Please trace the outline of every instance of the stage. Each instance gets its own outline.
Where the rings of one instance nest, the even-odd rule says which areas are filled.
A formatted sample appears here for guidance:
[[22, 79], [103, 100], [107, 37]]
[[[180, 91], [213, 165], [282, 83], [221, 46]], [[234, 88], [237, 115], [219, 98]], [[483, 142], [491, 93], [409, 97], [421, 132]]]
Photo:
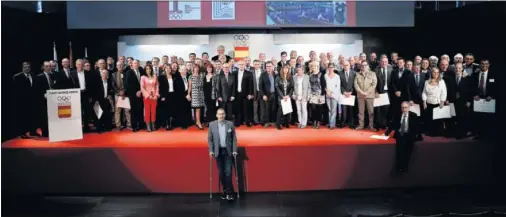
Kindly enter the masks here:
[[[237, 128], [237, 134], [239, 149], [238, 163], [241, 191], [251, 192], [378, 188], [437, 186], [486, 184], [494, 173], [484, 168], [490, 168], [491, 161], [489, 157], [494, 155], [494, 149], [489, 145], [470, 139], [458, 140], [426, 137], [423, 142], [417, 143], [412, 156], [409, 173], [401, 176], [392, 176], [390, 173], [393, 163], [395, 140], [375, 140], [368, 138], [377, 132], [342, 129], [331, 130], [323, 128], [317, 130], [309, 128], [304, 129], [292, 128], [279, 131], [272, 127], [266, 129], [259, 126], [249, 128], [243, 127]], [[8, 191], [38, 193], [61, 193], [65, 194], [80, 193], [203, 193], [209, 191], [209, 161], [207, 142], [207, 130], [202, 131], [194, 127], [187, 130], [178, 129], [171, 131], [159, 130], [155, 132], [132, 132], [128, 130], [101, 134], [91, 133], [85, 134], [83, 140], [54, 143], [49, 143], [47, 138], [25, 139], [15, 139], [2, 143], [2, 185], [7, 187]], [[218, 180], [217, 169], [213, 159], [213, 191], [218, 192]]]

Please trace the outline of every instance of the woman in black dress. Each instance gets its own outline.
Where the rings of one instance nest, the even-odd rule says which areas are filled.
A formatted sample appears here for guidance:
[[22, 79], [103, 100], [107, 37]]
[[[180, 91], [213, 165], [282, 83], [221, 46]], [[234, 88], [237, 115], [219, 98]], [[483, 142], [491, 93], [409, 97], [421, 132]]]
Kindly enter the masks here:
[[158, 77], [159, 84], [160, 102], [161, 102], [160, 107], [160, 114], [162, 121], [162, 125], [168, 130], [173, 130], [173, 119], [175, 118], [176, 114], [177, 105], [176, 100], [176, 90], [174, 86], [175, 82], [175, 79], [172, 72], [171, 67], [166, 67], [164, 73]]
[[212, 121], [216, 119], [216, 107], [215, 86], [215, 81], [214, 68], [212, 64], [209, 63], [205, 65], [205, 74], [206, 72], [204, 79], [204, 98], [206, 109], [205, 118], [205, 122], [207, 126], [211, 121]]

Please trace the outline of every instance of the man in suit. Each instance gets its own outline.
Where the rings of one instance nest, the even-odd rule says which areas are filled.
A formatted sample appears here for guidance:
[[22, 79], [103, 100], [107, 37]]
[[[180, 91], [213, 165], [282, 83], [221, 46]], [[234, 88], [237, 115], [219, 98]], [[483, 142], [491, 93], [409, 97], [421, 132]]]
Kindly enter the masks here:
[[263, 108], [261, 105], [262, 98], [259, 93], [259, 84], [261, 76], [263, 72], [261, 68], [261, 64], [259, 60], [254, 60], [253, 63], [253, 67], [252, 71], [253, 77], [253, 94], [254, 92], [253, 101], [253, 120], [255, 124], [261, 124], [263, 120], [263, 115], [264, 113]]
[[219, 107], [224, 109], [229, 116], [227, 120], [232, 120], [233, 109], [233, 105], [236, 95], [235, 90], [236, 92], [236, 85], [237, 85], [235, 77], [230, 71], [232, 67], [226, 62], [223, 66], [223, 73], [219, 74], [217, 85], [217, 94], [219, 105]]
[[218, 54], [216, 56], [212, 57], [212, 61], [218, 61], [220, 56], [221, 55], [225, 55], [226, 59], [225, 61], [228, 63], [232, 58], [229, 56], [224, 54], [225, 50], [225, 47], [223, 45], [219, 45], [217, 48], [217, 52]]
[[[422, 95], [426, 80], [428, 80], [428, 74], [426, 73], [422, 73], [421, 70], [421, 65], [416, 63], [415, 63], [413, 67], [413, 83], [411, 86], [411, 93], [412, 101], [414, 104], [418, 104], [420, 107], [420, 114], [423, 116], [424, 111]], [[419, 140], [423, 140], [421, 133], [424, 127], [422, 122], [421, 124], [420, 130], [419, 134], [416, 139]]]
[[391, 87], [389, 88], [389, 92], [391, 96], [390, 101], [392, 111], [392, 114], [397, 114], [400, 110], [400, 106], [401, 102], [406, 101], [411, 101], [411, 94], [410, 90], [413, 78], [413, 74], [409, 70], [405, 68], [405, 63], [404, 59], [399, 57], [396, 62], [397, 64], [397, 69], [392, 70]]
[[37, 110], [39, 111], [37, 115], [38, 121], [38, 125], [41, 129], [43, 137], [48, 137], [48, 126], [47, 103], [47, 96], [46, 91], [53, 89], [54, 83], [54, 76], [52, 72], [51, 64], [48, 60], [43, 63], [43, 72], [36, 76], [34, 84], [34, 88], [35, 96], [37, 102], [38, 108]]
[[[474, 88], [474, 101], [478, 101], [483, 99], [487, 101], [494, 100], [497, 96], [497, 88], [495, 80], [495, 74], [490, 72], [489, 71], [490, 64], [488, 60], [486, 59], [480, 61], [480, 71], [474, 74], [474, 76], [472, 77], [475, 88]], [[474, 125], [475, 127], [474, 132], [476, 136], [475, 140], [476, 139], [481, 139], [488, 136], [491, 136], [492, 126], [493, 118], [495, 117], [495, 113], [488, 113], [474, 112]]]
[[71, 71], [71, 77], [75, 77], [75, 88], [80, 89], [81, 101], [81, 110], [82, 114], [83, 130], [88, 133], [89, 129], [89, 123], [92, 121], [96, 121], [96, 116], [93, 110], [93, 93], [96, 89], [95, 86], [96, 80], [101, 79], [96, 77], [96, 74], [92, 72], [85, 69], [83, 65], [83, 60], [79, 58], [76, 62], [76, 69]]
[[[343, 96], [347, 98], [355, 94], [354, 83], [356, 73], [355, 71], [351, 69], [351, 66], [349, 62], [345, 60], [343, 60], [343, 71], [340, 71], [339, 73], [341, 84], [341, 92]], [[341, 124], [342, 127], [346, 126], [346, 125], [353, 129], [354, 127], [355, 129], [355, 117], [354, 106], [351, 106], [343, 105], [342, 111]]]
[[234, 200], [234, 191], [232, 181], [232, 168], [234, 159], [237, 154], [237, 139], [234, 124], [230, 121], [225, 120], [226, 113], [222, 107], [217, 110], [217, 120], [213, 121], [209, 124], [208, 137], [209, 156], [215, 157], [217, 164], [222, 185], [223, 191], [221, 198], [228, 200]]
[[77, 77], [73, 76], [76, 74], [71, 73], [70, 64], [70, 63], [69, 59], [65, 58], [61, 60], [62, 66], [62, 70], [59, 72], [55, 73], [55, 82], [54, 89], [67, 89], [76, 88], [76, 83]]
[[472, 76], [480, 71], [480, 65], [474, 62], [475, 61], [474, 56], [473, 54], [469, 53], [467, 55], [466, 53], [464, 60], [465, 62], [463, 66], [467, 76]]
[[140, 88], [140, 79], [143, 74], [141, 72], [139, 68], [139, 61], [135, 59], [132, 63], [132, 68], [126, 72], [126, 78], [125, 93], [129, 98], [131, 106], [131, 119], [133, 131], [136, 132], [140, 129], [141, 125], [143, 122], [143, 105], [142, 96]]
[[418, 116], [414, 113], [409, 111], [410, 106], [409, 102], [405, 101], [401, 103], [401, 112], [394, 114], [394, 118], [384, 135], [387, 136], [393, 131], [395, 132], [394, 137], [396, 139], [395, 158], [395, 163], [394, 172], [399, 173], [405, 173], [408, 171], [408, 167], [415, 140], [415, 138], [419, 131], [419, 120]]
[[262, 74], [259, 80], [259, 92], [261, 99], [261, 105], [263, 108], [264, 114], [263, 119], [264, 127], [268, 127], [271, 123], [272, 125], [276, 120], [276, 116], [277, 112], [276, 107], [277, 101], [275, 89], [275, 79], [276, 77], [274, 73], [274, 64], [269, 60], [266, 64], [266, 71], [262, 73]]
[[258, 60], [259, 60], [262, 72], [263, 71], [267, 70], [266, 69], [266, 58], [265, 53], [260, 53], [259, 56]]
[[456, 70], [455, 79], [453, 79], [448, 81], [452, 83], [451, 86], [454, 87], [451, 91], [447, 92], [449, 102], [454, 104], [455, 112], [456, 116], [450, 121], [448, 126], [451, 130], [451, 134], [458, 139], [462, 138], [466, 135], [468, 128], [468, 117], [469, 109], [473, 98], [469, 77], [463, 75], [463, 63], [458, 63], [454, 66]]
[[31, 71], [31, 63], [27, 62], [23, 62], [22, 67], [22, 72], [18, 73], [13, 76], [14, 86], [14, 101], [17, 131], [22, 139], [26, 139], [31, 137], [31, 134], [35, 135], [35, 128], [33, 124], [33, 119], [34, 117], [32, 107], [33, 109], [34, 97], [35, 96], [34, 89], [34, 78]]
[[100, 69], [101, 81], [96, 87], [94, 93], [94, 101], [99, 105], [103, 112], [101, 116], [97, 117], [97, 121], [95, 125], [97, 132], [100, 133], [104, 131], [107, 131], [111, 129], [112, 119], [112, 115], [111, 108], [113, 99], [114, 91], [111, 83], [111, 79], [108, 78], [109, 72], [107, 69]]
[[288, 60], [287, 59], [287, 53], [286, 51], [282, 51], [280, 55], [281, 57], [281, 62], [280, 60], [277, 64], [277, 71], [280, 72], [281, 72], [282, 67], [285, 65], [289, 64]]
[[237, 83], [236, 90], [237, 90], [236, 95], [237, 96], [235, 108], [235, 126], [237, 127], [241, 125], [244, 120], [247, 127], [251, 127], [251, 116], [252, 100], [254, 95], [253, 76], [252, 72], [245, 70], [245, 63], [242, 59], [238, 63], [238, 71], [236, 77], [237, 81], [235, 82]]
[[[392, 66], [388, 64], [388, 57], [383, 57], [380, 62], [380, 64], [375, 70], [377, 78], [377, 82], [375, 98], [379, 98], [379, 94], [388, 94], [389, 87], [391, 83]], [[385, 106], [376, 107], [374, 108], [376, 115], [375, 114], [377, 125], [377, 129], [385, 129], [387, 124], [387, 120], [390, 120], [391, 115], [389, 115], [389, 105], [383, 105]], [[389, 95], [389, 99], [393, 97]]]

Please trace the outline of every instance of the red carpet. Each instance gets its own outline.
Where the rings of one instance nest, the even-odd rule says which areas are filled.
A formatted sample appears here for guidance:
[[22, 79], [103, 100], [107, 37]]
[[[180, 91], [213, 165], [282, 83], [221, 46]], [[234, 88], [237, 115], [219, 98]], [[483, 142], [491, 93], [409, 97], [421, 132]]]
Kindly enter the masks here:
[[[240, 187], [246, 191], [280, 191], [391, 187], [466, 184], [481, 181], [473, 178], [477, 175], [484, 176], [486, 171], [482, 171], [485, 155], [473, 155], [473, 153], [486, 153], [489, 149], [472, 140], [457, 141], [441, 138], [427, 138], [423, 143], [419, 143], [414, 151], [408, 175], [394, 178], [389, 175], [394, 154], [394, 140], [383, 141], [370, 139], [375, 132], [345, 129], [331, 130], [324, 128], [316, 130], [310, 128], [302, 129], [294, 128], [279, 130], [272, 128], [265, 129], [260, 127], [247, 128], [241, 126], [237, 131], [239, 150], [238, 167], [240, 171]], [[207, 130], [201, 131], [194, 127], [186, 131], [179, 129], [173, 131], [141, 132], [134, 133], [129, 131], [85, 134], [83, 140], [54, 143], [50, 143], [45, 139], [16, 139], [2, 143], [2, 176], [7, 178], [8, 186], [22, 191], [52, 193], [114, 193], [137, 192], [173, 192], [184, 193], [207, 192], [209, 188], [209, 158], [207, 148]], [[213, 190], [217, 192], [218, 186], [217, 169], [213, 159]]]

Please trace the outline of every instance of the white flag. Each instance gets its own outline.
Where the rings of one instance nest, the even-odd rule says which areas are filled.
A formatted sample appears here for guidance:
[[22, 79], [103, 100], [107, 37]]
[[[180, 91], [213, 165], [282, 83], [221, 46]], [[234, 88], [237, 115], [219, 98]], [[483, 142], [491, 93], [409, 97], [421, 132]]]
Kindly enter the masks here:
[[84, 50], [85, 54], [85, 58], [88, 58], [87, 49], [87, 47], [85, 47], [85, 52]]
[[55, 42], [53, 42], [53, 59], [56, 63], [56, 67], [55, 71], [58, 72], [59, 70], [58, 63], [58, 59], [57, 55], [56, 46]]

